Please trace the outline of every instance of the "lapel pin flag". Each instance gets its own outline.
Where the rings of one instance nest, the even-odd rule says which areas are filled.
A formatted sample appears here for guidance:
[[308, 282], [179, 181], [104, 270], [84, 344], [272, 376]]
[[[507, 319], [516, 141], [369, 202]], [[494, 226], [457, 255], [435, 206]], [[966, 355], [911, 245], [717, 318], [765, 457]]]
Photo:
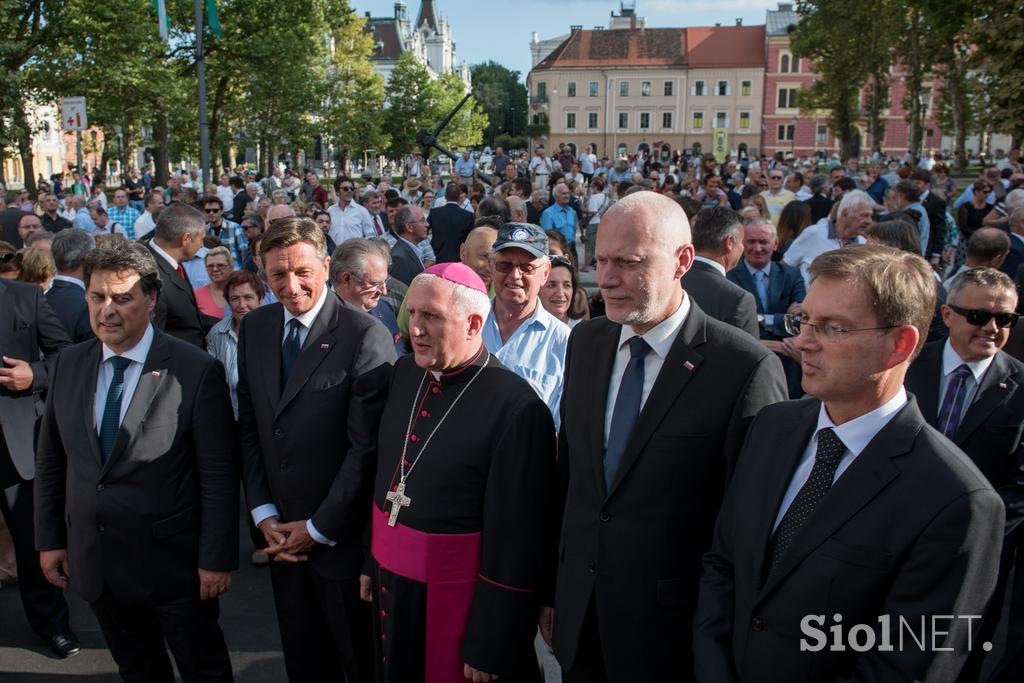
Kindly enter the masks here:
[[1000, 383], [999, 386], [1002, 389], [1007, 389], [1007, 384], [1005, 383]]
[[322, 350], [326, 350], [330, 348], [330, 344], [328, 343], [323, 343], [320, 345], [320, 349]]
[[689, 371], [693, 371], [694, 367], [693, 363], [689, 361], [685, 361], [683, 365]]
[[158, 371], [152, 371], [148, 374], [154, 377], [160, 377], [161, 373]]

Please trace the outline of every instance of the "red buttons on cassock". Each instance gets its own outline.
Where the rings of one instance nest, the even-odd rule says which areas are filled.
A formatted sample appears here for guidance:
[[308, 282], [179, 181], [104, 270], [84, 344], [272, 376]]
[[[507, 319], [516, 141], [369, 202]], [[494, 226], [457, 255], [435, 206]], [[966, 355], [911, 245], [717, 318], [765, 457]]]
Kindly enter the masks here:
[[421, 411], [421, 416], [423, 417], [427, 417], [429, 416], [429, 412], [425, 410]]
[[438, 387], [433, 387], [431, 392], [435, 394], [440, 393], [440, 388]]
[[380, 616], [382, 617], [386, 617], [386, 610], [382, 610], [384, 609], [380, 610]]
[[412, 435], [411, 434], [410, 439], [412, 442], [416, 442], [418, 441], [418, 437], [416, 435]]

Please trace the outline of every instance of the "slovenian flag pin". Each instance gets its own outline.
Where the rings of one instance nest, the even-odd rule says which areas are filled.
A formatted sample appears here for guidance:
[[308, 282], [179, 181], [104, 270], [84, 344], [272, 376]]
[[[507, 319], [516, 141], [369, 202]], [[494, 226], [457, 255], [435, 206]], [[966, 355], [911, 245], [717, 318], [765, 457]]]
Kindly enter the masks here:
[[684, 366], [687, 370], [691, 371], [694, 369], [694, 365], [689, 361], [684, 361]]

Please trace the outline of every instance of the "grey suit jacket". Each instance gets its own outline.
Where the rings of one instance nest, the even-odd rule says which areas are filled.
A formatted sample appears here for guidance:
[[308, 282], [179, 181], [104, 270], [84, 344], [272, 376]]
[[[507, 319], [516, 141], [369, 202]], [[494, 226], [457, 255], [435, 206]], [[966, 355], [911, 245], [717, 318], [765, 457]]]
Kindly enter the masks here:
[[745, 331], [755, 339], [760, 339], [759, 326], [757, 322], [757, 310], [754, 296], [729, 280], [713, 267], [700, 261], [695, 261], [692, 267], [682, 278], [683, 289], [696, 301], [707, 315]]

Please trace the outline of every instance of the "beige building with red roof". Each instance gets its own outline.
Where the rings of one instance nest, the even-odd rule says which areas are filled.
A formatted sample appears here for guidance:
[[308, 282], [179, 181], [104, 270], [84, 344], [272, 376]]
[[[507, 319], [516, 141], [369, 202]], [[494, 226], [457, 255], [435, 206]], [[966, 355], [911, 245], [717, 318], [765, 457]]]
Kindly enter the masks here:
[[610, 25], [623, 28], [585, 30], [575, 25], [564, 41], [534, 66], [527, 78], [532, 123], [548, 122], [549, 132], [543, 143], [553, 148], [564, 142], [578, 153], [590, 143], [598, 156], [632, 155], [642, 150], [666, 160], [678, 149], [710, 151], [715, 129], [726, 130], [728, 149], [735, 155], [740, 149], [752, 153], [759, 145], [763, 97], [765, 26], [724, 26], [685, 28], [648, 28], [627, 8]]

